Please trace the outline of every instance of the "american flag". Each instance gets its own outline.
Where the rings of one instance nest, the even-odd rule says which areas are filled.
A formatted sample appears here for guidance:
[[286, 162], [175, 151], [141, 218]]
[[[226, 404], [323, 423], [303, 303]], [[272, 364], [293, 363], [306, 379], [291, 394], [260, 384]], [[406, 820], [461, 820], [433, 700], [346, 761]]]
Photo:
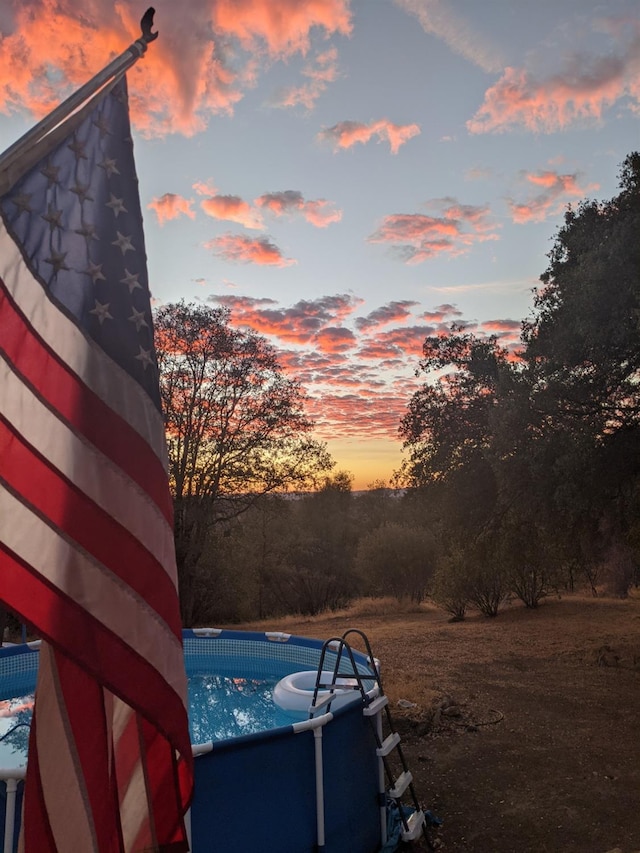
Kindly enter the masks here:
[[126, 80], [122, 75], [29, 150], [0, 179], [0, 599], [44, 638], [31, 734], [21, 843], [26, 853], [109, 853], [187, 850], [183, 816], [191, 794], [192, 770], [172, 525], [142, 222], [129, 121]]

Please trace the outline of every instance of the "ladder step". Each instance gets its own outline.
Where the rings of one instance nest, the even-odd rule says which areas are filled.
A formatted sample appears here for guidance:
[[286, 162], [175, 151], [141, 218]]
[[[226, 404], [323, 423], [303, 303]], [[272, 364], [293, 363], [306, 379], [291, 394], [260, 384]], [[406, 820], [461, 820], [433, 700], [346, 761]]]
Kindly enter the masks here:
[[388, 755], [400, 742], [401, 738], [399, 732], [393, 732], [387, 736], [387, 737], [382, 743], [380, 747], [375, 750], [378, 757], [383, 757]]
[[320, 685], [320, 690], [325, 694], [317, 697], [315, 705], [310, 706], [309, 711], [319, 709], [350, 692], [357, 690], [357, 688], [337, 686], [335, 685]]
[[425, 815], [422, 810], [414, 811], [407, 820], [407, 830], [402, 830], [401, 835], [402, 841], [408, 842], [416, 840], [422, 832], [425, 821]]
[[373, 700], [363, 711], [364, 716], [374, 716], [386, 706], [388, 705], [388, 698], [386, 695], [382, 695]]
[[399, 799], [412, 782], [413, 778], [410, 771], [406, 770], [397, 778], [395, 786], [388, 791], [390, 797], [394, 799]]

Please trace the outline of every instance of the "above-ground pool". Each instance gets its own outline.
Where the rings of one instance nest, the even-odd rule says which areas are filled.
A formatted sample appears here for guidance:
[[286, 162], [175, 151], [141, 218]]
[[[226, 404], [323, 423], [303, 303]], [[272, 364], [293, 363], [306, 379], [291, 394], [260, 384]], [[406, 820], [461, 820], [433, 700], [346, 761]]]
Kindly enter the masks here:
[[[349, 690], [349, 681], [330, 707], [330, 714], [322, 707], [309, 719], [304, 689], [312, 700], [314, 679], [309, 676], [286, 679], [293, 673], [316, 672], [323, 652], [323, 641], [275, 633], [252, 633], [205, 629], [183, 631], [185, 662], [189, 683], [190, 724], [195, 763], [195, 790], [191, 813], [192, 850], [196, 853], [356, 853], [376, 853], [383, 840], [384, 812], [376, 738], [359, 690]], [[6, 780], [23, 776], [27, 744], [31, 694], [35, 686], [38, 657], [37, 647], [17, 646], [0, 650], [0, 737], [13, 725], [11, 733], [0, 744], [0, 778]], [[353, 650], [353, 659], [370, 697], [376, 688], [367, 656]], [[339, 670], [345, 678], [354, 674], [349, 655], [342, 653]], [[323, 669], [334, 671], [337, 652], [325, 649]], [[5, 853], [13, 849], [9, 835], [17, 836], [19, 816], [13, 833], [6, 825]], [[284, 699], [273, 702], [277, 683], [283, 683]], [[9, 793], [16, 784], [7, 780], [6, 789]], [[5, 785], [1, 785], [0, 799], [6, 799]], [[17, 801], [19, 806], [22, 782], [18, 782]]]

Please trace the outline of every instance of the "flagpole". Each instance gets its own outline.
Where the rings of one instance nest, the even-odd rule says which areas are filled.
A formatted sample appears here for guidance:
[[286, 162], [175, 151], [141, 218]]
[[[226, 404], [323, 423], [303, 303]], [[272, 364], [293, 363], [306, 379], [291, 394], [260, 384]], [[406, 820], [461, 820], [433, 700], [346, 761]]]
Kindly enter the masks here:
[[134, 42], [119, 56], [113, 60], [109, 64], [46, 116], [0, 155], [0, 173], [8, 169], [14, 159], [45, 136], [70, 115], [89, 98], [116, 76], [125, 72], [146, 52], [148, 44], [158, 37], [158, 32], [152, 33], [153, 19], [156, 10], [151, 6], [145, 13], [140, 23], [142, 32], [141, 37]]

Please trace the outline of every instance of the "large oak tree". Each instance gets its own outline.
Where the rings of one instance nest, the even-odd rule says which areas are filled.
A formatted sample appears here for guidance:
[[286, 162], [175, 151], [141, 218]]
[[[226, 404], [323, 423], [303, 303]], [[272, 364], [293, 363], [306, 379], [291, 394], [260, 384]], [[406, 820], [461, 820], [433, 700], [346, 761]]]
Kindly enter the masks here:
[[421, 367], [428, 381], [412, 398], [400, 429], [410, 456], [403, 470], [410, 485], [426, 488], [445, 528], [448, 541], [471, 556], [475, 545], [521, 571], [526, 562], [527, 577], [551, 566], [554, 559], [565, 567], [579, 564], [593, 583], [598, 564], [608, 569], [613, 586], [623, 593], [638, 555], [640, 491], [640, 190], [640, 154], [631, 154], [622, 165], [619, 194], [607, 202], [587, 200], [566, 213], [535, 296], [533, 316], [523, 324], [522, 345], [517, 363], [501, 350], [494, 338], [482, 339], [459, 330], [446, 337], [426, 339]]

